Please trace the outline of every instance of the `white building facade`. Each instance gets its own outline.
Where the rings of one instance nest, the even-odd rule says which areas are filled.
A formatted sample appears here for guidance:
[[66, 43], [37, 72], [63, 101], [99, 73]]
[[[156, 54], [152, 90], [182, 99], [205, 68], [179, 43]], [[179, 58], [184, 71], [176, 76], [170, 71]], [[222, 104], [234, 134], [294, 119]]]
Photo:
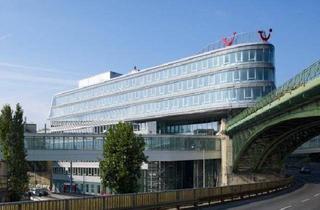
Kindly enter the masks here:
[[[54, 133], [83, 133], [102, 134], [106, 132], [109, 127], [121, 121], [129, 122], [133, 124], [135, 132], [143, 135], [146, 142], [146, 152], [151, 159], [147, 168], [143, 169], [143, 176], [141, 180], [141, 191], [154, 191], [158, 190], [210, 186], [219, 185], [220, 169], [220, 139], [215, 135], [219, 129], [221, 119], [226, 118], [254, 104], [256, 100], [272, 91], [275, 87], [274, 46], [264, 41], [260, 41], [258, 34], [250, 35], [251, 39], [245, 39], [243, 35], [236, 36], [232, 46], [218, 47], [199, 54], [150, 68], [139, 70], [135, 69], [130, 73], [123, 75], [114, 72], [110, 72], [80, 81], [78, 88], [57, 94], [53, 98], [49, 119], [51, 123], [50, 131]], [[101, 191], [98, 162], [77, 161], [71, 166], [63, 162], [57, 162], [53, 170], [54, 183], [57, 191], [65, 190], [71, 173], [75, 188], [84, 193], [96, 194]], [[63, 145], [69, 145], [64, 143], [68, 140], [62, 139]], [[76, 144], [75, 136], [72, 142]]]

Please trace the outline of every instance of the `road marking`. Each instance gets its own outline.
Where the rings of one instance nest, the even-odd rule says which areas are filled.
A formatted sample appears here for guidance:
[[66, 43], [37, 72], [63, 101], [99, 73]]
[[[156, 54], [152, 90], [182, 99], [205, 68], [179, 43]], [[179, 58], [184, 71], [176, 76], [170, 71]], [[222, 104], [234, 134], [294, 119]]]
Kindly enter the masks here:
[[309, 198], [305, 199], [301, 201], [303, 203], [310, 200]]
[[283, 210], [293, 207], [291, 205], [284, 207], [279, 210]]
[[316, 197], [320, 195], [320, 193], [318, 193], [313, 196]]

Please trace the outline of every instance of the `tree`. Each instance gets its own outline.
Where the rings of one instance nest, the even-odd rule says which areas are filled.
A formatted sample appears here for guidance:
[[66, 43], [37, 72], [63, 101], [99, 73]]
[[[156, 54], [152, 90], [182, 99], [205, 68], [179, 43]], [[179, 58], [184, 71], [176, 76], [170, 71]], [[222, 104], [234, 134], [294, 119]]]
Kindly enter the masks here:
[[28, 167], [26, 159], [26, 152], [24, 146], [24, 134], [23, 111], [21, 106], [17, 103], [15, 112], [12, 111], [9, 105], [5, 105], [1, 111], [0, 122], [0, 144], [3, 157], [7, 167], [7, 177], [8, 201], [16, 201], [20, 200], [24, 192], [28, 191], [28, 174], [27, 176]]
[[109, 129], [106, 135], [103, 148], [103, 159], [100, 163], [100, 176], [104, 187], [108, 187], [113, 193], [130, 193], [137, 192], [138, 188], [138, 180], [141, 175], [141, 166], [143, 162], [147, 162], [147, 158], [144, 154], [144, 150], [145, 144], [143, 138], [134, 134], [132, 125], [128, 123], [120, 123]]

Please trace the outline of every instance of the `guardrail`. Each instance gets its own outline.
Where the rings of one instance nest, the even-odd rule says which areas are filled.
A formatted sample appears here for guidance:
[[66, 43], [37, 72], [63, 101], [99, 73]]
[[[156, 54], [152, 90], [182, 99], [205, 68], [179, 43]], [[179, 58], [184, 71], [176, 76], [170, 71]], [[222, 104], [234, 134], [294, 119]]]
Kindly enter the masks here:
[[319, 77], [320, 77], [320, 60], [318, 60], [318, 61], [312, 64], [312, 65], [305, 69], [294, 77], [286, 82], [281, 86], [260, 99], [255, 105], [251, 107], [246, 109], [237, 115], [230, 119], [227, 123], [227, 128], [230, 127], [241, 120], [242, 120], [251, 114], [271, 103], [285, 94], [299, 87], [304, 85], [308, 82]]
[[289, 187], [292, 183], [293, 177], [281, 179], [281, 180], [257, 183], [227, 186], [211, 188], [187, 189], [161, 192], [126, 194], [107, 196], [103, 196], [62, 200], [39, 201], [35, 202], [24, 202], [6, 203], [0, 205], [0, 210], [78, 210], [88, 210], [92, 209], [97, 210], [109, 210], [132, 209], [149, 209], [175, 207], [179, 208], [181, 206], [188, 205], [192, 205], [196, 206], [201, 203], [208, 203], [230, 199], [239, 198], [245, 196], [256, 195], [260, 193], [271, 192]]

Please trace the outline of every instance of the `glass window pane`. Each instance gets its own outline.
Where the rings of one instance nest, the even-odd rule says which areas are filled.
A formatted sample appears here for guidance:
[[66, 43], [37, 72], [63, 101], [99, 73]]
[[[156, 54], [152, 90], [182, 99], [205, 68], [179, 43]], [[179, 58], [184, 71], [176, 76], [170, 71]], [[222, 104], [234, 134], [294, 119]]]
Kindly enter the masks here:
[[245, 81], [248, 80], [247, 75], [247, 69], [243, 69], [240, 71], [241, 73], [240, 72], [241, 76], [241, 81]]
[[250, 68], [249, 71], [249, 80], [254, 80], [255, 78], [255, 69], [254, 68]]
[[246, 50], [242, 52], [243, 56], [243, 62], [248, 62], [249, 54], [248, 56], [249, 51], [247, 50]]

